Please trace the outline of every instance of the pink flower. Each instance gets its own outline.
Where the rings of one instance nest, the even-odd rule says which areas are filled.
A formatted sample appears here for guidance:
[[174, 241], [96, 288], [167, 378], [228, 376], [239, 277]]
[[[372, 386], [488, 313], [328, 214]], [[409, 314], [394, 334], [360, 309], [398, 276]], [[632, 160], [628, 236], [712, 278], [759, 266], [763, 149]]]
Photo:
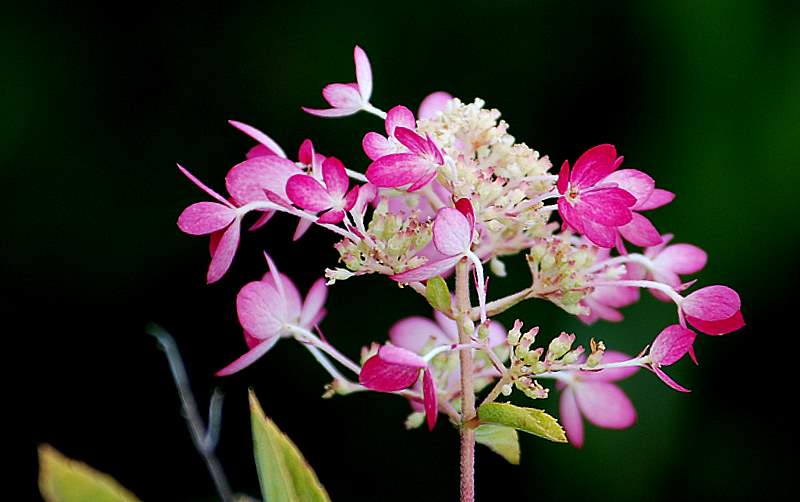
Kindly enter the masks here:
[[[422, 188], [433, 180], [438, 172], [438, 168], [444, 164], [444, 158], [440, 150], [429, 136], [424, 138], [409, 128], [396, 125], [391, 130], [387, 123], [387, 132], [398, 142], [407, 149], [409, 153], [392, 153], [379, 157], [369, 165], [365, 174], [368, 180], [380, 188], [395, 188], [409, 185], [407, 191], [412, 192]], [[366, 153], [371, 156], [387, 150], [379, 145], [379, 140], [373, 137], [365, 146]]]
[[665, 383], [670, 387], [681, 392], [691, 392], [677, 383], [665, 373], [661, 370], [661, 366], [668, 366], [678, 361], [686, 354], [691, 352], [696, 335], [693, 331], [678, 324], [674, 324], [664, 329], [656, 338], [650, 350], [650, 364], [649, 368]]
[[[615, 148], [607, 143], [590, 149], [579, 158], [571, 173], [568, 160], [562, 165], [557, 184], [558, 192], [563, 195], [558, 201], [558, 210], [565, 223], [599, 246], [609, 248], [615, 246], [617, 239], [617, 228], [629, 223], [634, 219], [630, 209], [637, 203], [637, 198], [629, 192], [613, 183], [603, 182], [621, 164], [623, 157], [617, 157]], [[642, 182], [641, 178], [637, 176], [636, 182]]]
[[371, 108], [369, 101], [371, 96], [373, 83], [370, 63], [366, 54], [359, 46], [355, 46], [354, 55], [357, 83], [336, 83], [330, 84], [323, 88], [322, 95], [332, 108], [326, 109], [314, 109], [303, 107], [304, 112], [321, 117], [340, 117], [354, 114], [362, 110]]
[[362, 141], [362, 146], [366, 155], [372, 160], [376, 160], [382, 157], [392, 154], [407, 151], [405, 147], [395, 138], [395, 128], [402, 127], [411, 130], [416, 129], [416, 121], [412, 112], [404, 106], [398, 105], [390, 109], [385, 120], [385, 128], [387, 137], [375, 132], [368, 132], [364, 137]]
[[305, 329], [309, 329], [317, 325], [326, 314], [324, 307], [327, 296], [327, 289], [323, 278], [318, 280], [311, 287], [304, 300], [302, 300], [299, 291], [290, 279], [278, 271], [270, 257], [265, 253], [269, 270], [261, 280], [248, 283], [240, 291], [237, 296], [237, 312], [240, 323], [244, 331], [245, 340], [250, 350], [230, 364], [216, 373], [217, 376], [226, 376], [240, 371], [253, 363], [271, 349], [281, 336], [292, 336], [289, 327], [296, 326]]
[[208, 187], [182, 166], [178, 165], [179, 170], [197, 186], [219, 202], [199, 202], [191, 205], [182, 212], [177, 221], [178, 227], [184, 232], [191, 235], [201, 235], [216, 234], [220, 236], [213, 240], [212, 251], [212, 257], [207, 274], [207, 283], [212, 283], [218, 281], [230, 267], [239, 243], [241, 218], [245, 215], [236, 206]]
[[358, 193], [358, 186], [348, 192], [349, 180], [344, 165], [334, 157], [329, 157], [322, 163], [322, 176], [325, 184], [324, 186], [313, 176], [302, 174], [293, 175], [288, 181], [286, 187], [286, 192], [290, 201], [301, 208], [313, 211], [325, 211], [317, 220], [321, 223], [337, 224], [345, 218], [345, 211], [350, 210], [355, 204]]
[[[664, 234], [662, 238], [662, 244], [647, 248], [644, 252], [645, 257], [649, 258], [650, 262], [645, 274], [654, 280], [671, 286], [678, 291], [682, 288], [683, 282], [680, 275], [696, 273], [703, 269], [707, 261], [707, 254], [700, 247], [683, 243], [667, 245], [673, 239], [673, 234]], [[669, 297], [654, 288], [651, 292], [656, 298], [665, 301], [669, 301]]]
[[[636, 420], [636, 412], [630, 400], [619, 387], [611, 383], [629, 377], [640, 368], [634, 367], [613, 368], [596, 371], [577, 371], [572, 374], [569, 383], [559, 385], [562, 389], [559, 405], [561, 422], [565, 429], [568, 440], [575, 448], [581, 448], [584, 442], [584, 429], [582, 416], [595, 426], [610, 429], [623, 429], [632, 426]], [[603, 357], [604, 364], [628, 360], [630, 357], [622, 353], [609, 351]]]
[[686, 321], [700, 331], [710, 335], [724, 335], [739, 329], [745, 325], [740, 309], [741, 303], [739, 296], [733, 289], [719, 285], [715, 285], [702, 288], [690, 294], [683, 299], [680, 304], [681, 311]]
[[426, 360], [411, 351], [390, 344], [386, 344], [381, 347], [376, 355], [367, 360], [364, 364], [359, 375], [359, 382], [367, 388], [382, 392], [396, 392], [410, 387], [418, 381], [421, 371], [423, 375], [423, 395], [425, 412], [428, 426], [431, 431], [435, 425], [438, 413], [438, 398], [435, 384]]

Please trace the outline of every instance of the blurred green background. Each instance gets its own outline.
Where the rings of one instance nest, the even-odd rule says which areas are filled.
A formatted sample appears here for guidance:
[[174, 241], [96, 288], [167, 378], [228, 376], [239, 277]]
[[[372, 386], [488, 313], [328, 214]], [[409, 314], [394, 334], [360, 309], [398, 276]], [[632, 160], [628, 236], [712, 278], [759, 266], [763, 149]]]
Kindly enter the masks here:
[[[267, 249], [304, 292], [335, 258], [329, 234], [314, 229], [299, 244], [291, 244], [292, 222], [278, 217], [260, 232], [246, 236], [231, 271], [220, 284], [205, 286], [206, 240], [180, 234], [174, 223], [183, 207], [204, 197], [173, 166], [178, 160], [220, 191], [227, 171], [252, 143], [225, 123], [232, 118], [258, 125], [292, 153], [305, 137], [355, 170], [367, 167], [359, 144], [364, 131], [382, 128], [373, 116], [326, 121], [302, 114], [299, 105], [319, 106], [324, 83], [352, 80], [352, 46], [357, 42], [370, 53], [375, 77], [374, 104], [385, 109], [401, 102], [414, 109], [425, 94], [441, 88], [467, 100], [479, 96], [502, 111], [514, 135], [559, 163], [600, 142], [615, 143], [629, 166], [645, 169], [679, 198], [653, 216], [658, 228], [707, 249], [711, 257], [699, 284], [726, 283], [741, 292], [748, 327], [727, 337], [698, 339], [699, 369], [683, 360], [671, 373], [695, 392], [680, 396], [644, 373], [622, 384], [637, 406], [640, 420], [632, 430], [615, 432], [589, 427], [583, 451], [522, 437], [523, 465], [510, 466], [484, 448], [478, 453], [478, 499], [499, 500], [493, 489], [516, 500], [752, 499], [788, 488], [795, 448], [793, 324], [789, 321], [796, 267], [800, 130], [800, 3], [757, 0], [719, 1], [646, 2], [231, 2], [107, 7], [31, 3], [9, 7], [0, 21], [0, 176], [2, 215], [4, 352], [11, 396], [5, 409], [24, 443], [21, 482], [24, 493], [36, 494], [36, 443], [46, 442], [111, 474], [145, 500], [212, 500], [213, 488], [189, 440], [164, 358], [142, 328], [147, 320], [159, 321], [178, 338], [202, 406], [216, 381], [211, 374], [244, 350], [233, 301], [239, 288], [265, 271], [260, 249]], [[285, 341], [250, 370], [222, 382], [227, 394], [220, 455], [236, 490], [258, 494], [251, 454], [245, 388], [254, 386], [268, 415], [296, 441], [335, 500], [456, 500], [458, 436], [442, 421], [434, 432], [403, 430], [407, 403], [389, 395], [366, 395], [320, 400], [326, 377], [302, 349]], [[385, 337], [389, 326], [404, 315], [429, 313], [421, 299], [377, 277], [338, 283], [332, 290], [324, 332], [341, 349], [355, 357], [360, 346]], [[549, 304], [527, 303], [501, 319], [510, 326], [516, 316], [554, 336], [563, 328], [635, 353], [675, 316], [673, 309], [646, 296], [626, 312], [626, 323], [584, 327]], [[509, 260], [511, 278], [492, 281], [494, 295], [512, 291], [529, 280], [523, 259]], [[556, 398], [544, 404], [555, 413]]]

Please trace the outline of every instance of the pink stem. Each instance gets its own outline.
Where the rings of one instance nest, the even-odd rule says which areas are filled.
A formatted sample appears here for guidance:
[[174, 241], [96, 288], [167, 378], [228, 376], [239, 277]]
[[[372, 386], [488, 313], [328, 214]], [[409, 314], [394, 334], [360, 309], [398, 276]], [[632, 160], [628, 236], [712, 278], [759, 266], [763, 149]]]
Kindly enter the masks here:
[[[460, 490], [460, 502], [474, 502], [474, 466], [475, 444], [475, 429], [469, 424], [476, 417], [473, 375], [473, 357], [471, 349], [459, 351], [461, 382], [461, 443], [460, 466], [461, 473]], [[471, 309], [469, 295], [469, 265], [465, 259], [457, 263], [455, 271], [455, 283], [457, 322], [460, 344], [467, 344], [471, 342], [472, 333], [468, 332], [466, 324], [471, 324], [470, 317]]]

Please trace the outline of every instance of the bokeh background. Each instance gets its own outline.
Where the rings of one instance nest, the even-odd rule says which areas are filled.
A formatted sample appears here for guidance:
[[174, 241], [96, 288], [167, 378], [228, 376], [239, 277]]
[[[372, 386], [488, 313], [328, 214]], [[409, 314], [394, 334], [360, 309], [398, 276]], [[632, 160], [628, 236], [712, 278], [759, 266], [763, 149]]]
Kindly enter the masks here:
[[[177, 337], [202, 407], [217, 383], [227, 391], [220, 456], [237, 491], [259, 493], [251, 451], [245, 389], [254, 386], [266, 411], [298, 444], [335, 500], [456, 500], [458, 436], [442, 421], [434, 432], [403, 430], [407, 403], [390, 395], [366, 395], [320, 400], [326, 377], [299, 346], [284, 342], [247, 372], [219, 382], [211, 374], [244, 350], [233, 301], [239, 288], [265, 271], [260, 249], [267, 249], [304, 292], [336, 257], [329, 234], [313, 229], [300, 243], [291, 244], [292, 222], [278, 217], [259, 233], [246, 235], [231, 272], [218, 284], [206, 287], [207, 241], [180, 234], [174, 223], [182, 208], [204, 196], [174, 168], [178, 160], [218, 190], [229, 167], [241, 160], [251, 141], [225, 124], [231, 117], [259, 126], [292, 152], [306, 136], [356, 170], [367, 166], [358, 144], [364, 131], [382, 128], [373, 116], [327, 121], [302, 114], [299, 105], [321, 105], [320, 88], [327, 82], [352, 80], [352, 45], [361, 44], [371, 56], [375, 78], [374, 104], [386, 109], [400, 102], [414, 108], [429, 91], [443, 89], [468, 100], [479, 96], [502, 111], [515, 136], [559, 162], [603, 141], [615, 143], [629, 166], [643, 168], [679, 197], [653, 217], [659, 228], [705, 248], [711, 255], [700, 284], [726, 283], [741, 292], [748, 327], [725, 338], [699, 338], [700, 369], [683, 360], [672, 373], [695, 392], [680, 396], [645, 373], [622, 384], [639, 408], [638, 425], [621, 433], [589, 427], [583, 451], [522, 436], [523, 465], [512, 467], [485, 449], [479, 451], [477, 483], [481, 501], [511, 496], [516, 500], [750, 499], [787, 488], [796, 445], [794, 324], [800, 140], [800, 10], [798, 2], [673, 0], [660, 2], [198, 2], [157, 5], [16, 4], [0, 18], [0, 180], [2, 213], [2, 308], [7, 397], [3, 414], [18, 421], [6, 434], [22, 440], [19, 486], [28, 497], [36, 498], [36, 444], [46, 442], [113, 475], [144, 500], [214, 500], [213, 487], [189, 439], [164, 357], [142, 327], [157, 320]], [[353, 357], [361, 345], [385, 338], [388, 327], [404, 315], [430, 312], [420, 298], [381, 279], [367, 278], [339, 283], [331, 291], [325, 335]], [[674, 317], [673, 309], [646, 296], [626, 312], [627, 322], [584, 327], [550, 304], [528, 303], [502, 318], [509, 326], [517, 316], [551, 334], [573, 329], [584, 344], [592, 335], [634, 353]], [[511, 278], [492, 281], [495, 295], [513, 291], [529, 280], [522, 257], [508, 261]], [[555, 413], [556, 398], [543, 404]]]

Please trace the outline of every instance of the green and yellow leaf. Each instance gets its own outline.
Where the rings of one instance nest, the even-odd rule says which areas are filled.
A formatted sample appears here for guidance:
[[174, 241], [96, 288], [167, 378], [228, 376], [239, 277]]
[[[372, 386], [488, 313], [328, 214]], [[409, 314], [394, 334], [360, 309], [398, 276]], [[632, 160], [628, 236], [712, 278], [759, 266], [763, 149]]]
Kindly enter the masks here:
[[481, 405], [478, 412], [481, 423], [491, 423], [503, 425], [532, 434], [556, 442], [566, 443], [567, 439], [563, 429], [556, 419], [542, 410], [530, 408], [519, 407], [509, 403], [495, 403]]

